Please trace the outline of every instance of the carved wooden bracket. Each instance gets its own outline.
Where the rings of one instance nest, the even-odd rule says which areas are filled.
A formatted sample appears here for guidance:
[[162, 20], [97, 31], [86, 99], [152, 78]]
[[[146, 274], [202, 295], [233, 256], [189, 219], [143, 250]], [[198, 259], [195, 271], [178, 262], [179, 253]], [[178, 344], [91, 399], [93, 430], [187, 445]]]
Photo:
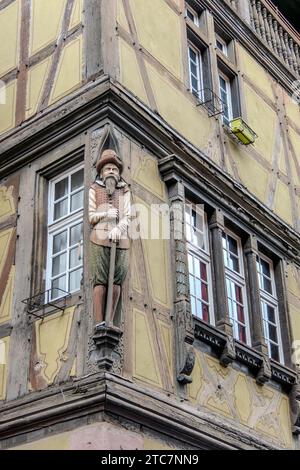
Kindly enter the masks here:
[[119, 328], [115, 327], [97, 326], [95, 329], [95, 333], [93, 337], [93, 340], [96, 346], [96, 350], [94, 352], [94, 359], [100, 369], [107, 371], [111, 369], [114, 362], [114, 352], [118, 344], [123, 333]]

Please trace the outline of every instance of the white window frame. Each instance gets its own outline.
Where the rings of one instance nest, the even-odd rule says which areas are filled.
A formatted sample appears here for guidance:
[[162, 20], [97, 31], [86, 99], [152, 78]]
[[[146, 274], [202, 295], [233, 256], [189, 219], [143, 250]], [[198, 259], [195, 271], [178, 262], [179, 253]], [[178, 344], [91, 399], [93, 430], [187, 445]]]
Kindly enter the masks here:
[[[216, 45], [217, 49], [221, 52], [227, 57], [228, 57], [228, 45], [226, 41], [220, 36], [217, 33], [216, 35]], [[223, 49], [220, 49], [217, 44], [218, 41], [222, 46]]]
[[[208, 292], [209, 319], [209, 324], [215, 325], [215, 320], [213, 299], [212, 288], [212, 267], [210, 251], [209, 236], [208, 228], [207, 215], [204, 210], [201, 209], [194, 204], [189, 201], [186, 201], [184, 211], [185, 215], [187, 206], [191, 207], [193, 211], [194, 209], [203, 219], [203, 233], [205, 249], [203, 249], [190, 241], [186, 237], [187, 249], [189, 255], [190, 253], [193, 258], [197, 258], [198, 260], [206, 265]], [[187, 223], [185, 218], [185, 234], [186, 232], [186, 227]], [[201, 320], [201, 317], [196, 315], [195, 317]], [[190, 277], [190, 272], [188, 268], [189, 275]], [[199, 300], [203, 302], [200, 298]]]
[[[75, 167], [70, 171], [66, 171], [50, 181], [49, 180], [48, 214], [47, 239], [47, 255], [46, 278], [46, 291], [50, 290], [50, 295], [48, 300], [56, 300], [64, 296], [64, 295], [52, 297], [51, 286], [53, 279], [61, 277], [65, 272], [66, 278], [66, 292], [71, 293], [80, 291], [80, 288], [70, 292], [69, 289], [69, 274], [73, 271], [83, 268], [83, 239], [80, 245], [82, 263], [71, 269], [69, 267], [69, 260], [70, 252], [75, 246], [69, 246], [69, 239], [70, 229], [80, 223], [83, 223], [83, 207], [70, 213], [71, 195], [76, 193], [84, 189], [84, 185], [73, 192], [69, 191], [70, 187], [69, 185], [68, 187], [68, 214], [54, 221], [54, 208], [55, 185], [60, 181], [68, 177], [68, 185], [70, 184], [71, 176], [85, 167], [81, 164]], [[52, 276], [52, 260], [54, 256], [52, 252], [53, 246], [53, 239], [55, 235], [57, 235], [67, 229], [67, 249], [65, 250], [67, 254], [66, 265], [66, 270], [62, 273], [56, 276]], [[55, 202], [59, 202], [58, 198]], [[57, 256], [59, 252], [54, 255]]]
[[[251, 346], [250, 324], [249, 317], [248, 303], [246, 287], [245, 270], [244, 266], [243, 253], [241, 239], [237, 236], [231, 231], [225, 227], [222, 234], [222, 238], [224, 233], [232, 238], [237, 242], [238, 256], [239, 265], [240, 269], [240, 274], [228, 267], [224, 261], [225, 274], [226, 294], [228, 301], [229, 294], [227, 288], [227, 279], [238, 285], [242, 290], [244, 314], [245, 322], [244, 326], [246, 331], [246, 345]], [[238, 325], [241, 324], [237, 318], [232, 319], [230, 316], [231, 323], [232, 322], [234, 337], [239, 342], [239, 336]], [[222, 240], [222, 245], [223, 255], [224, 257], [223, 239]], [[228, 254], [228, 250], [226, 250], [227, 256]]]
[[[203, 73], [202, 56], [201, 51], [190, 42], [188, 42], [188, 53], [189, 75], [189, 79], [190, 89], [191, 93], [199, 99], [202, 100], [202, 94], [201, 92], [203, 88]], [[191, 70], [191, 66], [190, 49], [196, 54], [197, 61], [195, 64], [197, 72], [197, 77], [193, 74]], [[194, 90], [192, 83], [192, 76], [196, 79], [199, 85], [197, 92], [195, 91]]]
[[[260, 291], [260, 299], [262, 312], [263, 330], [264, 338], [267, 344], [270, 358], [271, 358], [270, 342], [278, 346], [279, 355], [279, 359], [280, 363], [284, 364], [284, 356], [283, 351], [281, 331], [279, 313], [279, 308], [276, 288], [274, 266], [273, 261], [269, 258], [260, 252], [258, 254], [258, 258], [263, 260], [269, 264], [270, 268], [271, 282], [272, 290], [272, 294], [268, 293], [262, 288], [260, 272], [262, 271], [257, 271], [258, 278]], [[270, 323], [273, 325], [275, 324], [271, 322], [265, 317], [265, 312], [263, 307], [263, 303], [265, 303], [275, 310], [275, 314], [276, 328], [278, 344], [268, 338], [268, 333], [264, 323]]]
[[223, 112], [222, 118], [225, 125], [229, 125], [230, 122], [233, 118], [232, 96], [231, 87], [231, 81], [228, 76], [226, 76], [220, 69], [218, 70], [219, 86], [220, 97], [222, 100], [220, 77], [225, 81], [226, 85], [226, 93], [227, 99], [227, 103], [224, 103], [227, 105], [228, 111], [228, 118], [229, 122], [227, 123], [225, 120], [225, 115]]
[[[185, 13], [185, 18], [189, 19], [191, 21], [195, 24], [195, 26], [199, 27], [200, 23], [200, 20], [199, 15], [193, 8], [186, 4]], [[189, 12], [193, 15], [194, 19], [193, 20], [188, 16], [188, 12]]]

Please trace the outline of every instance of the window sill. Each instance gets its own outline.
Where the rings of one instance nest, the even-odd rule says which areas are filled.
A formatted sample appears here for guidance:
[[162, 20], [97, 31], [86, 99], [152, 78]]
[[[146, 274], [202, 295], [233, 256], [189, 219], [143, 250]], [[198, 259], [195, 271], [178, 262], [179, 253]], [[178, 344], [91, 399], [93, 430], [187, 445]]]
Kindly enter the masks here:
[[[195, 328], [195, 338], [209, 345], [220, 358], [227, 343], [227, 335], [212, 325], [208, 324], [197, 318], [194, 318]], [[247, 366], [252, 373], [257, 376], [263, 366], [263, 355], [254, 349], [234, 339], [235, 355], [235, 361]], [[297, 383], [297, 376], [296, 372], [277, 362], [271, 359], [270, 358], [271, 380], [280, 384], [286, 391], [290, 391], [290, 388]]]

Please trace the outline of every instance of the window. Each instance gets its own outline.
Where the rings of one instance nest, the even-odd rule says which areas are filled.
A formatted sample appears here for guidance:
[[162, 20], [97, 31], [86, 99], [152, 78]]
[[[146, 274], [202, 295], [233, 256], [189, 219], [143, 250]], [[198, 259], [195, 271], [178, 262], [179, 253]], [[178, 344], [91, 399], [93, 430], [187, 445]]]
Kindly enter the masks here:
[[283, 357], [282, 344], [279, 323], [278, 299], [277, 298], [273, 265], [271, 260], [261, 254], [257, 258], [257, 269], [259, 281], [261, 306], [263, 319], [263, 327], [264, 337], [268, 347], [269, 355], [272, 359], [283, 363]]
[[240, 239], [236, 237], [232, 234], [224, 231], [222, 237], [224, 262], [225, 268], [226, 286], [229, 312], [229, 316], [233, 326], [233, 333], [235, 338], [243, 343], [250, 345], [250, 340], [249, 323], [246, 298], [245, 279], [244, 268], [243, 264], [241, 243]]
[[229, 126], [230, 122], [233, 118], [232, 100], [231, 89], [231, 83], [229, 78], [221, 72], [219, 70], [219, 81], [220, 93], [220, 97], [224, 104], [223, 118], [223, 122], [227, 125]]
[[190, 19], [198, 28], [199, 26], [199, 16], [197, 12], [189, 6], [186, 6], [186, 17]]
[[83, 217], [84, 175], [83, 168], [78, 167], [69, 173], [50, 181], [49, 190], [48, 229], [48, 255], [46, 275], [46, 288], [51, 290], [50, 298], [53, 300], [63, 296], [67, 293], [71, 293], [79, 290], [83, 268], [82, 252], [83, 238]]
[[212, 299], [211, 298], [211, 264], [209, 247], [207, 222], [205, 213], [200, 207], [187, 203], [185, 209], [185, 217], [186, 237], [188, 244], [188, 258], [189, 280], [191, 304], [192, 314], [204, 321], [210, 323], [214, 323]]
[[195, 47], [189, 44], [188, 48], [189, 60], [189, 66], [190, 86], [191, 92], [196, 96], [201, 99], [201, 90], [203, 89], [202, 82], [203, 84], [202, 71], [202, 63], [201, 52]]
[[217, 35], [216, 36], [216, 47], [226, 56], [228, 56], [228, 48], [227, 43], [221, 36]]

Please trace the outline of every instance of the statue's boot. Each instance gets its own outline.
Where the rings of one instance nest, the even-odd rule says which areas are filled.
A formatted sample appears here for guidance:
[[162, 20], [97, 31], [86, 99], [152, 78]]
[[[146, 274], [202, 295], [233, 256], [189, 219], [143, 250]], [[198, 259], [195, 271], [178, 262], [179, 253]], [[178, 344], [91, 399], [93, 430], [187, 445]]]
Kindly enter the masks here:
[[98, 285], [94, 287], [93, 294], [94, 312], [95, 324], [97, 325], [103, 322], [105, 317], [106, 294], [107, 289], [106, 286], [102, 285]]

